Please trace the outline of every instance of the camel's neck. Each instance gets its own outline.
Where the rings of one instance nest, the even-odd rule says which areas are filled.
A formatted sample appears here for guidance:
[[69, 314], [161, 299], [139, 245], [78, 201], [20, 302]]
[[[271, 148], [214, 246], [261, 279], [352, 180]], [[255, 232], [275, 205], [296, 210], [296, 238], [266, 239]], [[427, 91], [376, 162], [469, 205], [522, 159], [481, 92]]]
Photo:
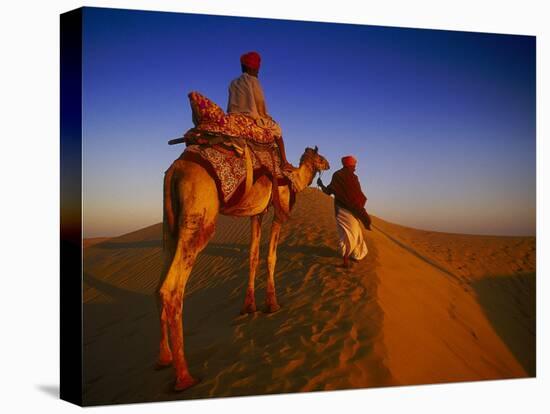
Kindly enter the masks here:
[[301, 191], [310, 185], [314, 177], [315, 172], [313, 168], [307, 160], [306, 160], [293, 172], [294, 176], [294, 182], [296, 186], [297, 191]]

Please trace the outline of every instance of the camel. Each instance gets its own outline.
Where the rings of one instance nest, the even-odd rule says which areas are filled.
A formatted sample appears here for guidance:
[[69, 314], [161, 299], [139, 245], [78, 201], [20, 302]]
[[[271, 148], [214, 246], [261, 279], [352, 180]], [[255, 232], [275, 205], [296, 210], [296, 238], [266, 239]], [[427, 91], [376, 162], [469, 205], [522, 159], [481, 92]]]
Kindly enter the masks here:
[[[216, 184], [208, 172], [196, 163], [180, 159], [174, 162], [166, 172], [164, 182], [164, 218], [163, 223], [165, 262], [162, 279], [158, 291], [161, 330], [160, 349], [157, 365], [158, 369], [174, 364], [176, 375], [175, 390], [182, 391], [194, 385], [198, 382], [189, 372], [184, 353], [184, 337], [182, 319], [185, 287], [197, 256], [205, 247], [213, 235], [218, 214], [251, 218], [251, 235], [249, 258], [249, 276], [242, 314], [256, 312], [254, 289], [256, 270], [259, 260], [259, 250], [262, 218], [269, 206], [272, 194], [273, 185], [270, 177], [264, 176], [257, 179], [238, 204], [227, 209], [220, 206]], [[293, 171], [296, 187], [299, 192], [310, 185], [317, 172], [329, 169], [329, 162], [320, 155], [316, 146], [315, 149], [307, 148], [301, 158], [299, 167]], [[268, 252], [268, 276], [266, 294], [266, 312], [271, 313], [280, 309], [275, 292], [275, 270], [277, 246], [282, 223], [281, 219], [274, 217], [272, 224]], [[281, 208], [287, 216], [290, 212], [290, 189], [286, 186], [279, 186], [278, 190]]]

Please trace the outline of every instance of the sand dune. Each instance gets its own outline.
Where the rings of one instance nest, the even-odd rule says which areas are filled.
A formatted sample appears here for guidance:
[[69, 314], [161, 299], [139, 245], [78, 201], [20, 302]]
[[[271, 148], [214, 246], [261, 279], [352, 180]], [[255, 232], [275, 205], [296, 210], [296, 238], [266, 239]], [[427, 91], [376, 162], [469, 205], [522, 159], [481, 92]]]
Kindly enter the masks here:
[[[213, 239], [198, 259], [187, 287], [184, 317], [187, 356], [191, 372], [202, 380], [198, 385], [182, 393], [173, 393], [173, 369], [154, 371], [160, 333], [154, 292], [159, 282], [162, 257], [160, 224], [84, 248], [84, 340], [85, 404], [96, 404], [245, 395], [501, 378], [513, 378], [534, 375], [534, 238], [518, 238], [506, 241], [500, 237], [480, 239], [475, 236], [445, 235], [404, 228], [375, 218], [375, 230], [367, 233], [369, 256], [349, 269], [342, 268], [335, 249], [336, 237], [332, 200], [313, 188], [300, 193], [290, 220], [283, 228], [279, 248], [276, 283], [281, 310], [274, 314], [239, 315], [247, 282], [249, 220], [221, 216]], [[262, 227], [262, 249], [256, 296], [258, 304], [263, 303], [266, 273], [266, 247], [270, 221], [268, 216]]]
[[110, 239], [107, 237], [96, 237], [94, 238], [87, 238], [83, 240], [83, 247], [86, 248], [106, 241]]

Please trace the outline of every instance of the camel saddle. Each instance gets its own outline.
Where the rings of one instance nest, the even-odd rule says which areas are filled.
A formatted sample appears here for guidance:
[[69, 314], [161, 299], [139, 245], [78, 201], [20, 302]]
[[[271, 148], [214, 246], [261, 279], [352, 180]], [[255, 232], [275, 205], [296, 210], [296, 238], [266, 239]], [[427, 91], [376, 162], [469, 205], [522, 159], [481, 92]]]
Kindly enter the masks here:
[[[291, 208], [295, 201], [296, 187], [293, 181], [293, 176], [280, 168], [280, 156], [276, 147], [271, 146], [260, 146], [238, 139], [227, 139], [227, 137], [214, 137], [207, 143], [186, 142], [187, 147], [181, 155], [180, 159], [197, 163], [203, 167], [215, 181], [218, 192], [220, 206], [229, 208], [237, 204], [250, 189], [256, 180], [263, 176], [267, 176], [273, 182], [273, 190], [279, 186], [289, 186], [291, 195]], [[278, 196], [278, 191], [272, 191], [272, 203], [278, 218], [283, 221], [289, 218], [283, 213]]]

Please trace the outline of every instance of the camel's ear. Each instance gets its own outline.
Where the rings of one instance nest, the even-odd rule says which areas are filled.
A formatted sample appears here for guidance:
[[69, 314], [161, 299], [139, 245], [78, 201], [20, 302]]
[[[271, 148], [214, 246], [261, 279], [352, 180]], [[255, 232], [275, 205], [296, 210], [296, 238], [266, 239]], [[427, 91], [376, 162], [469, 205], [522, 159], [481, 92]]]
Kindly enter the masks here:
[[315, 146], [314, 151], [316, 153], [318, 153], [318, 148], [319, 147]]

